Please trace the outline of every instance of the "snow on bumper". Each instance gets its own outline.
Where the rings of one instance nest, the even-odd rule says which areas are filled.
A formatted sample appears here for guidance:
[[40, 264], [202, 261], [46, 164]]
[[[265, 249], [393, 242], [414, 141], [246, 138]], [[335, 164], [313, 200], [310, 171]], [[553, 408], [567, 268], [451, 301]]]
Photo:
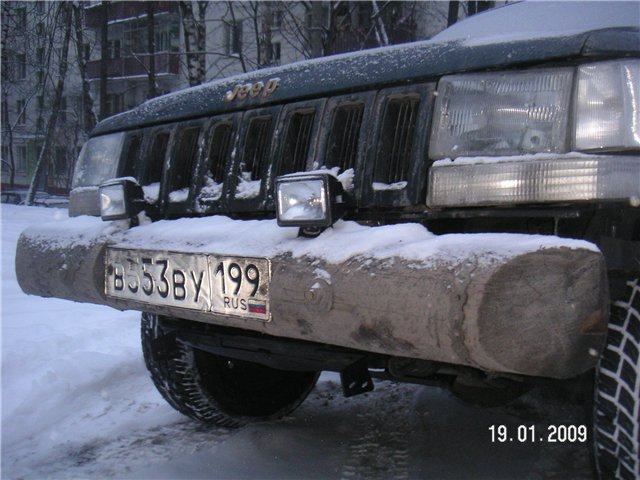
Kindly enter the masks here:
[[[105, 223], [90, 217], [78, 217], [26, 229], [19, 239], [16, 261], [17, 278], [23, 290], [29, 294], [109, 305], [121, 309], [131, 308], [257, 331], [276, 336], [301, 339], [392, 355], [467, 365], [484, 370], [560, 378], [571, 377], [592, 367], [603, 344], [608, 313], [608, 297], [604, 259], [596, 247], [588, 242], [544, 236], [510, 234], [434, 235], [416, 223], [368, 228], [352, 222], [340, 222], [315, 239], [297, 238], [297, 229], [278, 228], [274, 220], [233, 220], [223, 217], [159, 221], [130, 229], [120, 222]], [[104, 255], [106, 246], [270, 258], [273, 266], [270, 291], [271, 323], [108, 298], [104, 295]]]

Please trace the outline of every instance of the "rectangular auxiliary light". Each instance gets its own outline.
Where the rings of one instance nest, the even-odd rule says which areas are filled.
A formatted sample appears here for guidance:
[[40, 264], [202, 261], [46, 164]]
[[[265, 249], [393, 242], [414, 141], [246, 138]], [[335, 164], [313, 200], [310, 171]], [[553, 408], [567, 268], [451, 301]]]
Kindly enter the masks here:
[[574, 154], [558, 155], [545, 154], [499, 159], [476, 159], [472, 161], [462, 158], [455, 161], [443, 160], [434, 163], [430, 171], [429, 188], [427, 203], [430, 207], [450, 207], [485, 206], [507, 204], [534, 204], [551, 202], [613, 200], [626, 201], [640, 198], [640, 158], [636, 156], [611, 156]]

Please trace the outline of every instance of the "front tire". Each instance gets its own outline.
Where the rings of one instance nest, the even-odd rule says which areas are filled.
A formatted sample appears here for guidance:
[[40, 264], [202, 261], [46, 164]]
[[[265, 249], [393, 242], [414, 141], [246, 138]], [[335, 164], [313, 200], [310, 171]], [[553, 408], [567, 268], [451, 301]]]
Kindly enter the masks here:
[[612, 302], [606, 347], [601, 357], [597, 370], [596, 389], [594, 407], [594, 437], [595, 459], [598, 476], [602, 479], [616, 478], [633, 480], [640, 478], [640, 357], [640, 278], [626, 283], [626, 294], [622, 295], [622, 300]]
[[143, 312], [141, 324], [142, 345], [145, 362], [155, 386], [165, 399], [177, 410], [187, 416], [198, 421], [219, 426], [234, 427], [253, 421], [276, 419], [286, 415], [300, 405], [315, 386], [319, 373], [277, 370], [255, 363], [227, 358], [193, 348], [178, 338], [174, 329], [165, 328], [163, 317]]

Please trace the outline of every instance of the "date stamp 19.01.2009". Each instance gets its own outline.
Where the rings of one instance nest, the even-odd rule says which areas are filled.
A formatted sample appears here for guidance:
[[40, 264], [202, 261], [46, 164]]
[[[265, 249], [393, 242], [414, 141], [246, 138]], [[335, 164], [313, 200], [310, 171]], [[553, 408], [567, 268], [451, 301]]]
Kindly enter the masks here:
[[545, 428], [541, 428], [538, 424], [510, 426], [501, 424], [502, 425], [492, 425], [488, 427], [491, 443], [585, 443], [588, 439], [588, 430], [586, 425], [563, 424], [557, 425], [549, 425]]

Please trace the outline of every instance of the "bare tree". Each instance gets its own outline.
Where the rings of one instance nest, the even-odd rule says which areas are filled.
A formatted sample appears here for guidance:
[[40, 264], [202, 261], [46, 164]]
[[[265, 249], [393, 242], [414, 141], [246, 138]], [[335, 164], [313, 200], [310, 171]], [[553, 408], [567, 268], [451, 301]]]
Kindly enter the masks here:
[[188, 80], [190, 86], [199, 85], [204, 81], [206, 69], [205, 60], [206, 40], [206, 28], [205, 21], [206, 10], [208, 3], [205, 1], [198, 1], [198, 21], [194, 15], [192, 1], [180, 1], [179, 6], [183, 27]]
[[85, 47], [83, 31], [83, 5], [74, 1], [73, 6], [75, 37], [77, 61], [79, 74], [81, 82], [82, 93], [81, 97], [82, 113], [82, 124], [84, 132], [88, 135], [95, 126], [97, 122], [96, 114], [93, 108], [93, 99], [91, 95], [90, 88], [86, 73], [86, 66], [87, 60], [84, 49]]
[[68, 67], [68, 56], [72, 25], [72, 10], [71, 3], [64, 2], [60, 2], [58, 7], [64, 18], [64, 36], [62, 44], [58, 68], [58, 75], [52, 108], [47, 124], [44, 141], [40, 151], [26, 201], [27, 205], [32, 205], [34, 201], [37, 185], [47, 165], [47, 160], [49, 159], [52, 146], [61, 105], [63, 90]]
[[100, 119], [105, 119], [108, 115], [107, 89], [108, 73], [108, 62], [109, 58], [108, 37], [108, 17], [109, 1], [103, 1], [100, 7], [102, 16], [101, 19], [100, 37], [101, 53], [99, 79], [100, 113]]
[[459, 7], [460, 2], [457, 0], [450, 0], [448, 7], [447, 28], [457, 22], [458, 19]]
[[[10, 179], [10, 188], [13, 188], [15, 184], [15, 162], [13, 144], [13, 129], [10, 122], [10, 111], [8, 101], [8, 92], [6, 86], [9, 79], [9, 72], [4, 63], [2, 70], [2, 81], [5, 86], [2, 90], [2, 123], [7, 132], [8, 142], [7, 148], [8, 152], [8, 158], [2, 158], [3, 167], [8, 168]], [[3, 59], [3, 63], [7, 61], [8, 56], [7, 44], [8, 38], [10, 34], [9, 23], [10, 12], [8, 6], [8, 2], [3, 2], [1, 7], [2, 9], [2, 28], [1, 47]]]
[[154, 1], [150, 1], [146, 3], [147, 9], [147, 26], [148, 48], [148, 57], [149, 63], [147, 79], [148, 77], [147, 98], [153, 98], [158, 95], [157, 90], [155, 70], [155, 10], [156, 6]]

